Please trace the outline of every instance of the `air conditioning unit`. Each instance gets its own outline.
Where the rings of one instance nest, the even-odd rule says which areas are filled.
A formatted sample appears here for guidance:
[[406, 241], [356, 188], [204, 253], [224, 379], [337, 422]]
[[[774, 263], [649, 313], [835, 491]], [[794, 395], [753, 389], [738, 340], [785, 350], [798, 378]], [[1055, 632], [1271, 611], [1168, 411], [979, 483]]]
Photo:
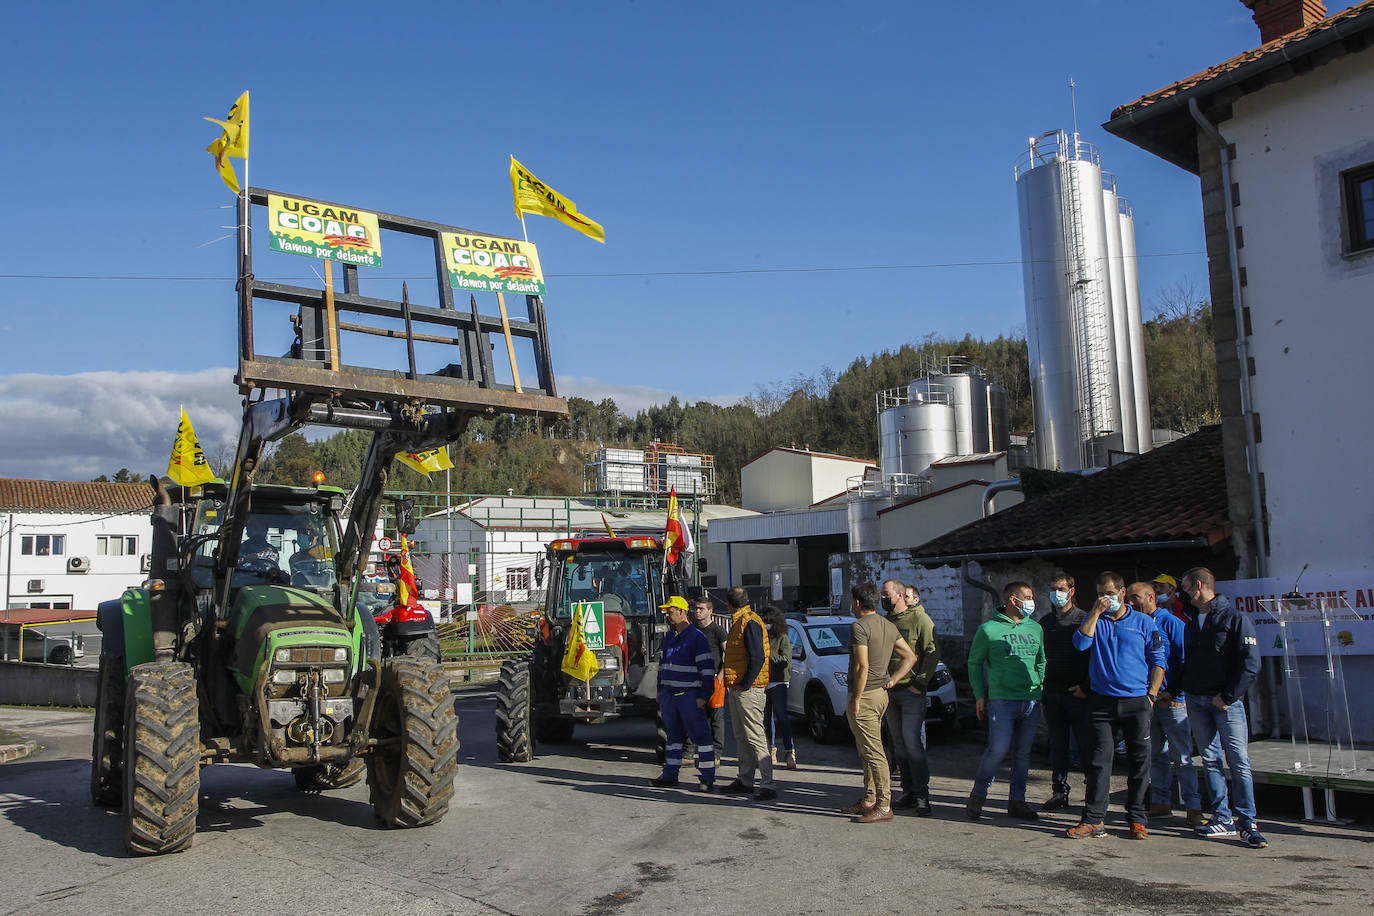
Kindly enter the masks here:
[[71, 556], [67, 562], [67, 571], [70, 573], [84, 573], [89, 572], [91, 565], [91, 561], [89, 557], [79, 556]]
[[152, 560], [151, 554], [142, 554], [140, 560], [140, 572], [147, 573], [151, 572]]
[[44, 579], [31, 579], [27, 581], [27, 591], [30, 593], [40, 593], [44, 591], [46, 586], [46, 583]]

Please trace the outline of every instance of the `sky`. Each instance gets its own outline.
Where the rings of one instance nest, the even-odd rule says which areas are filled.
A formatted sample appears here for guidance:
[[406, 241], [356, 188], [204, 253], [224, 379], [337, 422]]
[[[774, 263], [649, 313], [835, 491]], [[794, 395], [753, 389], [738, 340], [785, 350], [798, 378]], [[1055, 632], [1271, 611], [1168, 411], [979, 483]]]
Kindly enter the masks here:
[[[546, 307], [559, 394], [614, 399], [628, 412], [670, 398], [725, 401], [924, 338], [1019, 334], [1025, 323], [1013, 164], [1031, 136], [1075, 124], [1068, 80], [1075, 80], [1078, 128], [1133, 203], [1146, 316], [1164, 288], [1186, 282], [1206, 291], [1197, 178], [1103, 132], [1112, 108], [1258, 45], [1258, 31], [1241, 0], [1059, 0], [1056, 4], [876, 2], [846, 6], [808, 2], [544, 2], [360, 4], [93, 4], [21, 1], [10, 5], [0, 49], [6, 185], [0, 244], [0, 475], [60, 479], [164, 467], [182, 403], [211, 452], [237, 439], [233, 199], [204, 149], [239, 92], [251, 91], [251, 185], [498, 234], [519, 236], [507, 172], [510, 154], [606, 228], [604, 246], [546, 217], [526, 218], [547, 278]], [[397, 299], [403, 278], [419, 304], [436, 301], [432, 262], [400, 244], [384, 250], [384, 269], [363, 273], [363, 293]], [[259, 276], [319, 287], [317, 261], [278, 253], [254, 263]], [[262, 321], [266, 339], [289, 336], [284, 310]]]

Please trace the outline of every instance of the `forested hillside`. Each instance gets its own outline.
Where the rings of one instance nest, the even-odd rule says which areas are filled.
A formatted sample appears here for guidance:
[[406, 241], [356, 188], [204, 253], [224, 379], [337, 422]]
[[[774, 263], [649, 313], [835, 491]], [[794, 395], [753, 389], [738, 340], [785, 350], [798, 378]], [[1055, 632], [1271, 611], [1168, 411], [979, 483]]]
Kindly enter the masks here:
[[[774, 445], [808, 446], [815, 450], [876, 459], [875, 392], [909, 382], [925, 365], [955, 354], [985, 367], [989, 380], [1007, 388], [1012, 429], [1029, 432], [1032, 420], [1025, 338], [1003, 336], [989, 341], [967, 337], [958, 341], [932, 338], [855, 360], [840, 374], [824, 367], [777, 383], [728, 406], [704, 402], [681, 404], [677, 398], [627, 417], [612, 400], [569, 399], [571, 417], [540, 432], [530, 420], [506, 417], [474, 422], [462, 439], [451, 447], [453, 490], [468, 493], [531, 493], [571, 495], [581, 494], [583, 466], [600, 447], [642, 447], [656, 438], [715, 456], [721, 502], [738, 503], [740, 466]], [[1154, 426], [1189, 432], [1218, 419], [1210, 307], [1185, 287], [1166, 294], [1155, 318], [1145, 323]], [[319, 468], [333, 484], [348, 487], [356, 483], [368, 434], [348, 431], [313, 443], [298, 435], [286, 438], [264, 463], [263, 474], [270, 482], [301, 483]], [[408, 489], [442, 489], [445, 475], [424, 476], [397, 465], [396, 487]]]

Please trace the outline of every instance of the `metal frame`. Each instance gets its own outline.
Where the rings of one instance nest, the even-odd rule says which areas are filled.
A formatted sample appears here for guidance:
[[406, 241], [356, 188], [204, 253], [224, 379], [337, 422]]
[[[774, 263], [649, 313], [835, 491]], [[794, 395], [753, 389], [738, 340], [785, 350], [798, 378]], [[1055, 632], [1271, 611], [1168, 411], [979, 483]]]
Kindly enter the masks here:
[[[340, 330], [405, 339], [409, 356], [408, 372], [344, 365], [330, 368], [325, 360], [307, 358], [303, 348], [281, 357], [257, 354], [254, 339], [254, 299], [297, 304], [301, 312], [294, 320], [299, 328], [321, 327], [326, 298], [323, 290], [257, 280], [253, 272], [251, 233], [252, 205], [266, 206], [268, 195], [283, 193], [251, 187], [240, 199], [238, 256], [239, 366], [236, 382], [243, 394], [257, 387], [330, 395], [340, 393], [389, 401], [410, 401], [447, 407], [558, 417], [567, 416], [566, 403], [557, 396], [542, 297], [526, 296], [527, 320], [509, 320], [509, 334], [533, 341], [537, 383], [518, 392], [514, 386], [496, 382], [491, 357], [491, 333], [505, 333], [501, 317], [479, 314], [475, 296], [470, 296], [467, 309], [459, 307], [449, 286], [441, 233], [466, 233], [472, 230], [378, 212], [379, 228], [429, 239], [434, 247], [440, 308], [411, 306], [404, 288], [400, 301], [360, 296], [356, 265], [344, 265], [343, 290], [333, 296], [337, 312], [404, 321], [404, 332], [360, 323], [339, 323]], [[415, 340], [456, 346], [458, 359], [439, 374], [417, 374], [413, 354]], [[438, 334], [415, 333], [416, 323], [442, 329]]]

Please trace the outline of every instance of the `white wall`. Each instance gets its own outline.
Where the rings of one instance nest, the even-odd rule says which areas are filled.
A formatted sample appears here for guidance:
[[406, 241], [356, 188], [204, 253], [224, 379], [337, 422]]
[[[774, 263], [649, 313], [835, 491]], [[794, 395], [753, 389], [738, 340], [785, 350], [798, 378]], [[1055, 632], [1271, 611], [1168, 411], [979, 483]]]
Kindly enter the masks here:
[[862, 461], [827, 457], [811, 453], [774, 449], [741, 469], [741, 507], [762, 512], [806, 507], [845, 491], [850, 478], [861, 476], [868, 464]]
[[[118, 597], [127, 587], [136, 587], [147, 577], [140, 567], [141, 555], [151, 553], [152, 525], [149, 511], [140, 511], [107, 518], [110, 512], [13, 512], [0, 517], [0, 530], [11, 532], [0, 540], [0, 589], [7, 589], [7, 606], [26, 607], [38, 602], [70, 602], [72, 610], [93, 611], [101, 601]], [[65, 536], [64, 553], [59, 556], [23, 556], [21, 550], [23, 536], [40, 534], [60, 534]], [[133, 536], [137, 538], [136, 552], [130, 556], [98, 556], [99, 536]], [[67, 572], [68, 559], [74, 556], [90, 558], [90, 572], [71, 574]], [[43, 579], [45, 588], [40, 592], [30, 592], [27, 587], [31, 579]]]
[[1358, 572], [1374, 565], [1374, 483], [1370, 475], [1369, 339], [1374, 338], [1374, 253], [1342, 256], [1339, 172], [1374, 160], [1374, 51], [1347, 55], [1290, 80], [1241, 97], [1234, 105], [1234, 117], [1218, 126], [1238, 152], [1232, 171], [1240, 193], [1236, 214], [1245, 242], [1238, 255], [1248, 281], [1241, 292], [1251, 317], [1250, 353], [1257, 368], [1250, 382], [1263, 436], [1258, 449], [1269, 519], [1271, 577], [1291, 578], [1309, 561], [1314, 572]]

